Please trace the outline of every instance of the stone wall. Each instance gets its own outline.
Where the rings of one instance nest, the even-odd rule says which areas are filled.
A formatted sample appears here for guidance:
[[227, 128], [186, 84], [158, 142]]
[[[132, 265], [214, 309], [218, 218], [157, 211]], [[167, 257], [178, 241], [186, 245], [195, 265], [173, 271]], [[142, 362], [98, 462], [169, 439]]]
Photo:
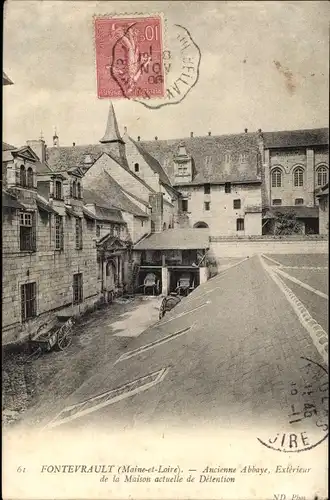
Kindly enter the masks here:
[[327, 239], [308, 239], [304, 238], [284, 239], [258, 238], [251, 240], [247, 239], [237, 240], [223, 240], [213, 241], [217, 238], [211, 238], [210, 249], [208, 253], [210, 258], [219, 261], [223, 258], [242, 258], [262, 253], [269, 254], [309, 254], [328, 253], [328, 243]]
[[[19, 222], [18, 213], [12, 212], [3, 212], [3, 339], [4, 343], [13, 341], [34, 333], [39, 326], [52, 318], [56, 312], [68, 307], [73, 315], [79, 314], [99, 299], [100, 285], [96, 275], [98, 269], [95, 242], [95, 223], [82, 218], [83, 230], [83, 247], [80, 251], [75, 249], [75, 221], [73, 217], [64, 216], [64, 250], [55, 250], [54, 240], [55, 236], [54, 225], [54, 217], [37, 211], [36, 235], [37, 247], [37, 252], [20, 252], [19, 247]], [[35, 281], [37, 292], [37, 317], [25, 322], [21, 322], [21, 285]], [[83, 294], [84, 300], [82, 304], [72, 306], [73, 294], [73, 273], [83, 273]]]

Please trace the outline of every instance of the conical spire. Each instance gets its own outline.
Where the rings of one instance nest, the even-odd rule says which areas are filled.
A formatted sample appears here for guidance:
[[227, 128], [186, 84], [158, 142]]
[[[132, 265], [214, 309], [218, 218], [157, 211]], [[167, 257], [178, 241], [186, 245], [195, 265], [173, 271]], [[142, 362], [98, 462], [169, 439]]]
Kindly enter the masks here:
[[108, 117], [107, 124], [105, 133], [103, 137], [100, 141], [100, 143], [104, 144], [111, 143], [119, 143], [123, 144], [124, 141], [121, 138], [115, 113], [113, 105], [111, 101], [110, 102]]

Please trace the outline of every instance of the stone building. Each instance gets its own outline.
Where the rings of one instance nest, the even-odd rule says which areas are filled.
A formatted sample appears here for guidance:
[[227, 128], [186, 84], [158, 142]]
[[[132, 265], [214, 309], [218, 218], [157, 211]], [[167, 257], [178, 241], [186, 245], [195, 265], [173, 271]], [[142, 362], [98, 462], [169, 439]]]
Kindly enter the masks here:
[[261, 235], [261, 225], [262, 204], [261, 195], [261, 173], [262, 167], [258, 133], [248, 133], [246, 129], [245, 133], [220, 136], [213, 136], [195, 137], [191, 133], [191, 137], [180, 140], [164, 140], [144, 141], [140, 143], [142, 148], [158, 161], [165, 171], [173, 187], [180, 192], [180, 204], [177, 216], [180, 225], [196, 228], [208, 228], [211, 236], [230, 236]]
[[266, 132], [260, 135], [263, 158], [263, 197], [264, 217], [264, 229], [272, 231], [274, 214], [291, 212], [295, 214], [301, 225], [301, 233], [319, 233], [319, 213], [317, 191], [328, 182], [328, 173], [329, 169], [328, 158], [328, 128], [318, 129], [271, 132]]
[[3, 169], [4, 184], [3, 197], [3, 342], [7, 343], [34, 334], [41, 325], [51, 323], [57, 315], [68, 316], [79, 314], [98, 300], [100, 296], [100, 288], [97, 278], [97, 251], [95, 243], [95, 221], [85, 210], [83, 204], [82, 173], [77, 169], [62, 173], [54, 172], [46, 162], [46, 148], [44, 140], [28, 141], [28, 145], [20, 148], [5, 145]]
[[[58, 135], [53, 147], [49, 148], [48, 155], [49, 164], [55, 171], [72, 166], [79, 166], [84, 173], [84, 187], [101, 189], [103, 184], [99, 182], [99, 177], [110, 179], [113, 184], [127, 198], [139, 209], [139, 213], [143, 212], [144, 217], [139, 218], [137, 213], [129, 228], [133, 243], [148, 232], [161, 231], [174, 225], [174, 215], [177, 211], [179, 193], [173, 187], [165, 172], [156, 159], [152, 157], [139, 146], [138, 142], [131, 139], [126, 130], [122, 137], [120, 133], [113, 105], [110, 103], [107, 123], [104, 136], [100, 139], [99, 144], [83, 145], [79, 146], [75, 144], [70, 147], [60, 147]], [[115, 200], [111, 200], [112, 205], [116, 207]], [[148, 219], [150, 227], [145, 226]], [[108, 196], [103, 190], [103, 195]]]

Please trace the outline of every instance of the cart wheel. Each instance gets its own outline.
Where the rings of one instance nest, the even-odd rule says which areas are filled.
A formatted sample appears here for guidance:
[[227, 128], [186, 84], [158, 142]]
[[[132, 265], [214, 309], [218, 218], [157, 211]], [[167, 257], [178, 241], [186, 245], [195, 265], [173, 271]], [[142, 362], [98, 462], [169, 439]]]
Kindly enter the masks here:
[[67, 330], [68, 329], [63, 327], [58, 331], [57, 343], [59, 350], [63, 351], [65, 349], [71, 345], [72, 341], [72, 339], [71, 332]]

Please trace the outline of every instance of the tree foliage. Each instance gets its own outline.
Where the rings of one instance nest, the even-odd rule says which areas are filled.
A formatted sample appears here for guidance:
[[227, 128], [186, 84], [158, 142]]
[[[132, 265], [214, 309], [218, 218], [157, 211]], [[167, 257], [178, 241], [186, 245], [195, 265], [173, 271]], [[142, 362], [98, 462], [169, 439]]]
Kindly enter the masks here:
[[297, 218], [294, 212], [287, 213], [285, 214], [277, 212], [275, 215], [276, 219], [275, 220], [275, 235], [289, 235], [301, 233], [301, 224]]

